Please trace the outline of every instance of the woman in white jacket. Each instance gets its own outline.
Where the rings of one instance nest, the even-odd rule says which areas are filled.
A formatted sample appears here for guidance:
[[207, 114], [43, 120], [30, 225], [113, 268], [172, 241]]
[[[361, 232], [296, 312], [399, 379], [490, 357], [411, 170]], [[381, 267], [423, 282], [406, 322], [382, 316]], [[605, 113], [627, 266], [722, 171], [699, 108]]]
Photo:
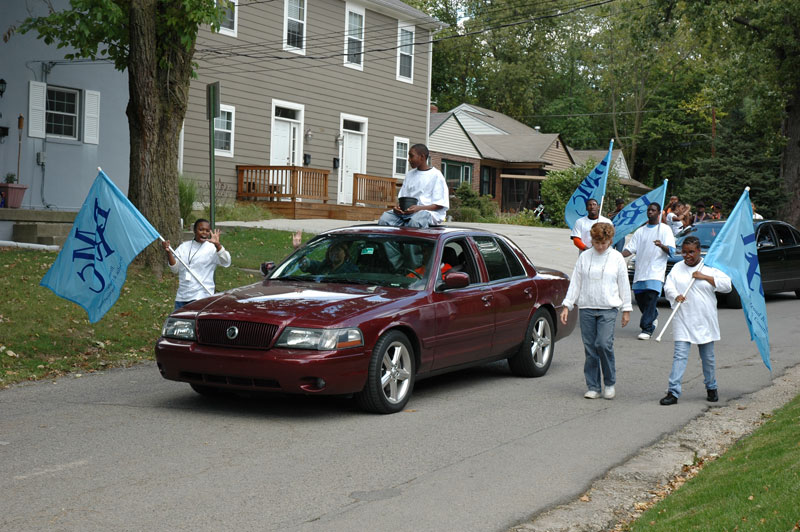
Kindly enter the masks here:
[[630, 287], [626, 263], [620, 252], [610, 247], [614, 234], [614, 225], [600, 222], [591, 227], [592, 248], [580, 254], [574, 269], [560, 318], [563, 324], [567, 323], [568, 314], [575, 304], [580, 308], [579, 318], [585, 353], [584, 374], [588, 390], [583, 396], [589, 400], [601, 397], [601, 369], [604, 387], [602, 398], [614, 399], [616, 376], [613, 343], [617, 315], [622, 309], [622, 327], [628, 324], [632, 308]]

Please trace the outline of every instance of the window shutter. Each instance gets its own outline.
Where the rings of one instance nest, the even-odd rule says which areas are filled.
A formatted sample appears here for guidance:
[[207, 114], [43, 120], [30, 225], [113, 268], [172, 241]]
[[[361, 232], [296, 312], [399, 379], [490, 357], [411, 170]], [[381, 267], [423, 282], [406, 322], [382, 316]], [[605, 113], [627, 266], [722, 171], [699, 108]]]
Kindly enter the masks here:
[[46, 83], [30, 81], [29, 86], [28, 130], [28, 136], [34, 138], [44, 138], [46, 135], [46, 107], [47, 87]]
[[83, 142], [89, 144], [99, 144], [100, 95], [101, 92], [86, 90], [85, 93]]

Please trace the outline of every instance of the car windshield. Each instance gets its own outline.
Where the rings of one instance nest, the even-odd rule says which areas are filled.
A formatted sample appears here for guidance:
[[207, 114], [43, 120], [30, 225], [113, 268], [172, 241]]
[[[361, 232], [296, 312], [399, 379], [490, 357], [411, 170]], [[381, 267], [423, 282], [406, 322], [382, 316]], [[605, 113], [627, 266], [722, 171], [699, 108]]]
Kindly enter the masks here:
[[313, 240], [285, 260], [268, 278], [275, 280], [288, 280], [321, 283], [362, 284], [389, 286], [420, 290], [426, 286], [429, 277], [431, 257], [436, 243], [432, 240], [384, 235], [349, 235], [326, 235]]

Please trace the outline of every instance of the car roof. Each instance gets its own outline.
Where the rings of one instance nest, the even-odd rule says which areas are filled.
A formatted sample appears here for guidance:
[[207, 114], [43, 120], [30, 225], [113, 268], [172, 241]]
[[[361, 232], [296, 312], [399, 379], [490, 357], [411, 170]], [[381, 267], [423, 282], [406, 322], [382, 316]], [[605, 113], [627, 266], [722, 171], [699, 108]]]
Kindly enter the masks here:
[[495, 233], [483, 229], [459, 227], [435, 226], [424, 228], [398, 227], [394, 226], [385, 226], [374, 224], [363, 224], [343, 228], [333, 229], [320, 234], [325, 235], [364, 234], [377, 234], [403, 236], [434, 239], [439, 239], [443, 237], [452, 235], [477, 234], [483, 234], [497, 236], [502, 236]]

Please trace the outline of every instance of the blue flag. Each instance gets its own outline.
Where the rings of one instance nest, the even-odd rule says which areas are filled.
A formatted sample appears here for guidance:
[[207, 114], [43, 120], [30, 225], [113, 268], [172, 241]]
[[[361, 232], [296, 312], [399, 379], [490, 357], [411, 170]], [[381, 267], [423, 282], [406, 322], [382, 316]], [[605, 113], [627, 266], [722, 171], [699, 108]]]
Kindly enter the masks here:
[[751, 338], [756, 344], [765, 365], [771, 372], [769, 339], [766, 307], [757, 252], [752, 215], [752, 206], [749, 200], [749, 187], [743, 193], [726, 222], [712, 244], [705, 258], [705, 264], [717, 268], [729, 276], [741, 299], [744, 316], [750, 331]]
[[581, 183], [569, 200], [565, 207], [565, 221], [571, 230], [576, 222], [579, 218], [587, 215], [585, 204], [590, 199], [594, 199], [600, 204], [605, 193], [610, 163], [612, 155], [613, 143], [613, 138], [610, 143], [609, 150], [605, 157], [590, 173]]
[[652, 190], [624, 207], [619, 213], [615, 215], [612, 221], [615, 228], [615, 235], [613, 239], [613, 244], [617, 244], [616, 243], [648, 221], [647, 214], [647, 209], [650, 204], [654, 202], [659, 203], [663, 209], [668, 180], [665, 179], [660, 187]]
[[100, 171], [81, 209], [77, 215], [69, 236], [57, 258], [40, 283], [61, 297], [76, 303], [87, 311], [91, 324], [99, 321], [118, 299], [127, 274], [128, 265], [142, 250], [157, 238], [159, 234], [108, 177], [104, 172]]

